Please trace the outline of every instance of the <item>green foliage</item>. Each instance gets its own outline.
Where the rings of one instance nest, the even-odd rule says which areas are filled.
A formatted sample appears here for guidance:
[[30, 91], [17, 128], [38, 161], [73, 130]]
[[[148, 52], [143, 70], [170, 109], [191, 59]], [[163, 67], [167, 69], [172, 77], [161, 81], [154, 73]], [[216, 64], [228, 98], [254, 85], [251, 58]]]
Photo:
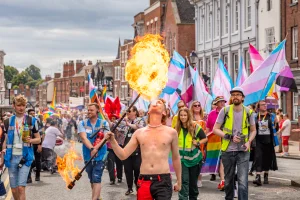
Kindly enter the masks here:
[[28, 82], [33, 81], [33, 78], [29, 76], [28, 72], [24, 71], [23, 71], [17, 75], [13, 77], [12, 83], [13, 85], [17, 85], [22, 84], [27, 85]]
[[4, 66], [4, 75], [5, 79], [7, 82], [11, 82], [13, 79], [13, 77], [19, 74], [19, 72], [15, 67], [11, 66]]
[[25, 70], [28, 74], [31, 78], [32, 77], [33, 80], [37, 80], [41, 79], [41, 75], [40, 70], [39, 68], [33, 65], [30, 65], [30, 66], [25, 69]]

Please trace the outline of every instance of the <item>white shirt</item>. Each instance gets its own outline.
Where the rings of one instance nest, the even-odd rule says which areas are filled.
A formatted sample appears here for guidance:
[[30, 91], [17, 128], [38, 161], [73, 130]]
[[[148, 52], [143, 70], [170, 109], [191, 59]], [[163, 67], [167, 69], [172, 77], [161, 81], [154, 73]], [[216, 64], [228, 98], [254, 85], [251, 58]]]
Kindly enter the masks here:
[[290, 136], [291, 126], [291, 121], [288, 119], [287, 119], [283, 122], [283, 126], [281, 126], [286, 128], [282, 131], [282, 136]]
[[50, 126], [50, 127], [46, 129], [45, 133], [45, 137], [43, 143], [42, 142], [42, 147], [52, 149], [54, 149], [56, 142], [56, 137], [59, 136], [63, 137], [62, 133], [57, 128], [53, 126]]

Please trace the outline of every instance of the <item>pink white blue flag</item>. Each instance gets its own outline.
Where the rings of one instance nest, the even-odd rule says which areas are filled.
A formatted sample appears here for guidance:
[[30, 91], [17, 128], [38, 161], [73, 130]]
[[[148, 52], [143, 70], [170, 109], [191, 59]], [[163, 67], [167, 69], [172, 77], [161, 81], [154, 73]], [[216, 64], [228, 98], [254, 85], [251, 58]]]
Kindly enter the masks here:
[[224, 65], [223, 61], [220, 59], [219, 58], [218, 67], [212, 85], [212, 92], [213, 98], [216, 98], [218, 96], [224, 96], [225, 100], [228, 102], [229, 102], [230, 96], [230, 92], [233, 87], [233, 82], [229, 74]]
[[250, 58], [250, 62], [252, 66], [253, 71], [252, 72], [256, 70], [263, 62], [264, 60], [258, 51], [254, 46], [249, 43], [249, 50]]
[[165, 88], [164, 88], [163, 92], [169, 94], [173, 94], [176, 90], [181, 82], [185, 67], [185, 60], [178, 52], [174, 51], [173, 54], [173, 56], [170, 62], [170, 64], [168, 72], [168, 81]]
[[193, 99], [198, 101], [200, 102], [202, 107], [204, 108], [206, 113], [209, 113], [211, 110], [211, 104], [213, 100], [212, 96], [207, 92], [205, 84], [198, 72], [197, 68], [190, 67], [190, 72], [192, 76], [192, 79], [194, 87], [194, 93], [193, 91], [194, 96]]
[[247, 105], [258, 102], [258, 101], [263, 99], [266, 97], [276, 78], [276, 75], [286, 66], [285, 47], [286, 40], [283, 40], [272, 52], [269, 56], [245, 81], [241, 86], [244, 90], [245, 97], [244, 104]]
[[243, 83], [247, 78], [248, 77], [246, 69], [245, 64], [242, 57], [240, 59], [240, 65], [238, 71], [238, 75], [236, 81], [236, 86], [239, 86], [243, 84]]

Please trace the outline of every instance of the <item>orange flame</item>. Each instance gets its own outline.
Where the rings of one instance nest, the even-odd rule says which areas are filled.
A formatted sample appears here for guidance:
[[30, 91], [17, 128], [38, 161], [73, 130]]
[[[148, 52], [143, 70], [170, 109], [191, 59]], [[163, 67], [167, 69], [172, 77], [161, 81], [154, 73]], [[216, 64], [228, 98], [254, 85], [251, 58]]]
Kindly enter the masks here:
[[136, 42], [137, 42], [131, 51], [131, 57], [126, 64], [126, 68], [125, 77], [129, 84], [131, 88], [138, 92], [144, 99], [150, 100], [158, 96], [166, 85], [168, 78], [168, 69], [170, 57], [167, 51], [162, 43], [163, 38], [159, 35], [148, 34], [144, 36], [136, 38]]
[[68, 152], [65, 154], [63, 158], [57, 156], [56, 163], [57, 163], [58, 171], [61, 176], [66, 183], [66, 186], [68, 186], [70, 182], [74, 179], [77, 173], [81, 171], [80, 170], [77, 166], [74, 165], [74, 161], [77, 160], [82, 160], [82, 157], [76, 153], [75, 148], [75, 142], [71, 142], [71, 146]]

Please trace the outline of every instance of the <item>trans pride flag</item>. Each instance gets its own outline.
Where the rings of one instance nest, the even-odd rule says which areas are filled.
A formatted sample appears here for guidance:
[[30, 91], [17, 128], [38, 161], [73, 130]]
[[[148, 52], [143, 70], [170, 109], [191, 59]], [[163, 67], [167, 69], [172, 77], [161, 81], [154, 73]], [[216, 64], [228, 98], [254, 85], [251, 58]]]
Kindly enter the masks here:
[[174, 51], [173, 54], [173, 56], [170, 62], [170, 65], [168, 71], [168, 81], [165, 88], [164, 87], [163, 92], [169, 94], [173, 94], [176, 90], [180, 84], [181, 82], [185, 67], [185, 60], [178, 52]]
[[251, 72], [251, 73], [257, 69], [263, 62], [264, 60], [258, 51], [253, 45], [249, 44], [249, 49], [250, 61], [251, 61], [250, 63], [252, 67]]
[[243, 84], [243, 83], [247, 78], [248, 77], [246, 69], [245, 64], [242, 57], [240, 59], [240, 65], [238, 71], [238, 76], [236, 80], [236, 86], [239, 86]]
[[243, 88], [245, 96], [244, 104], [249, 105], [265, 98], [270, 90], [276, 78], [276, 76], [286, 65], [285, 50], [285, 46], [286, 40], [283, 40], [273, 51], [269, 56], [245, 81], [241, 86]]

